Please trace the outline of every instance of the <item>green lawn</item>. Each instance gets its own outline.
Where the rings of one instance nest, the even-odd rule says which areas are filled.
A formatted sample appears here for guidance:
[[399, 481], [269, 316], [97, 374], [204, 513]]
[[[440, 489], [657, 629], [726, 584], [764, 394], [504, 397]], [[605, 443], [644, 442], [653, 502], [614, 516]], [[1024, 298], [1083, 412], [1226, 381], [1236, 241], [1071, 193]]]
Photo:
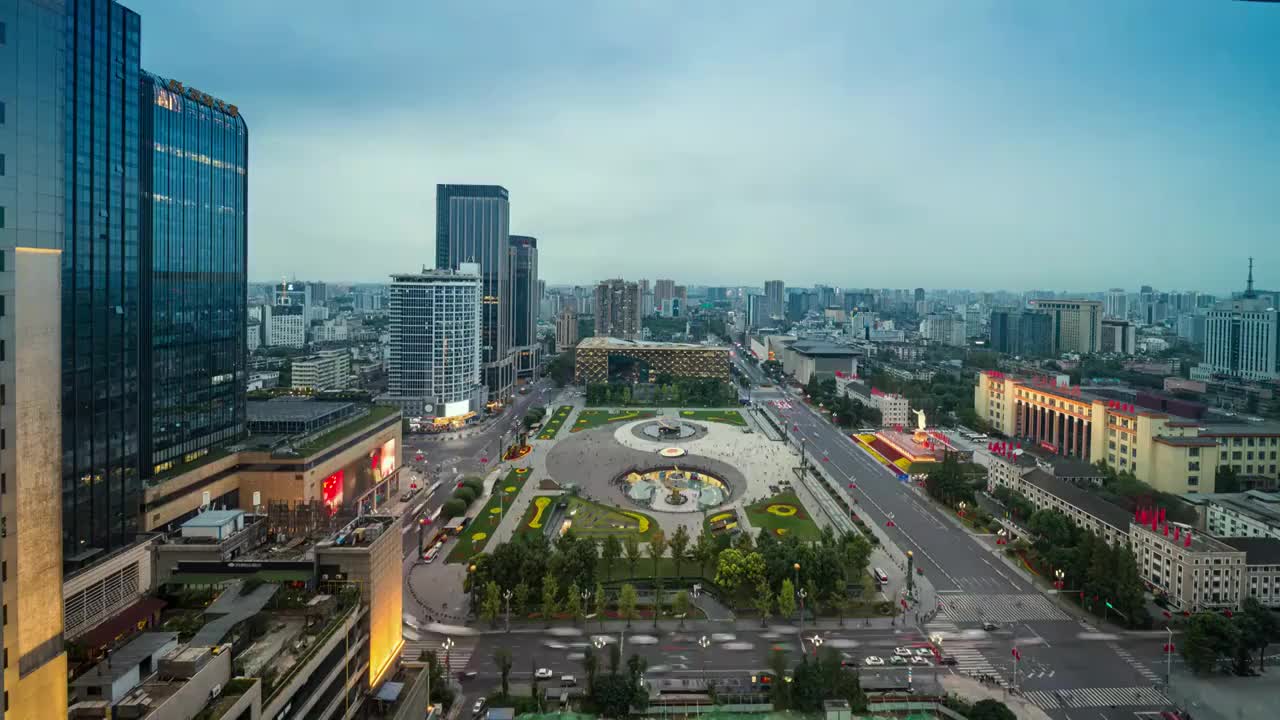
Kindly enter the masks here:
[[737, 410], [725, 410], [721, 411], [713, 410], [684, 410], [679, 413], [680, 418], [693, 421], [701, 421], [716, 422], [739, 426], [746, 426], [747, 424], [745, 420]]
[[[601, 539], [608, 535], [615, 535], [622, 539], [627, 535], [635, 534], [640, 542], [645, 542], [661, 527], [649, 516], [636, 510], [624, 510], [603, 505], [573, 496], [566, 496], [569, 503], [565, 516], [572, 521], [571, 528], [575, 536]], [[540, 533], [545, 531], [545, 524], [560, 497], [542, 495], [534, 498], [521, 520], [515, 534]]]
[[400, 409], [396, 407], [377, 405], [369, 406], [367, 414], [347, 422], [328, 432], [299, 444], [294, 448], [300, 455], [305, 456], [324, 450], [336, 442], [400, 413]]
[[617, 422], [625, 422], [634, 420], [652, 418], [656, 416], [656, 410], [582, 410], [570, 431], [577, 432]]
[[787, 491], [745, 507], [748, 520], [752, 527], [757, 530], [763, 528], [775, 535], [793, 535], [803, 541], [816, 540], [820, 538], [819, 529], [793, 491]]
[[573, 407], [569, 405], [562, 405], [557, 409], [555, 413], [547, 418], [543, 427], [536, 437], [536, 439], [545, 440], [553, 440], [568, 419]]
[[496, 486], [498, 492], [493, 493], [474, 518], [462, 532], [446, 559], [447, 563], [467, 563], [476, 555], [482, 552], [498, 525], [504, 505], [509, 508], [530, 476], [525, 468], [511, 470]]

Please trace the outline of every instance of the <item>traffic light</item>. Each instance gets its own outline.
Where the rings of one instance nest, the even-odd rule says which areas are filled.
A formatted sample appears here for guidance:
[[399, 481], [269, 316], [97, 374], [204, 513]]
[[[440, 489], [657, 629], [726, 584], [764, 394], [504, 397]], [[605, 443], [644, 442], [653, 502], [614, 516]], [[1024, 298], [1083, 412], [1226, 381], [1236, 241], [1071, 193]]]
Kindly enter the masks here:
[[1107, 602], [1106, 600], [1105, 605], [1108, 609], [1115, 609], [1113, 605], [1108, 601]]

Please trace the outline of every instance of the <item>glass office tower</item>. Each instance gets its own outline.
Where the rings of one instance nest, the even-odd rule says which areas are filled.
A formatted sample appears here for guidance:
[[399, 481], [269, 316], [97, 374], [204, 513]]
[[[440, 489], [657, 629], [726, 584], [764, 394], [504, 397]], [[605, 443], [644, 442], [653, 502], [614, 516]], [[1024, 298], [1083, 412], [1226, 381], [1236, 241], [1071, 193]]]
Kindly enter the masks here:
[[532, 380], [539, 358], [537, 332], [537, 319], [539, 307], [539, 287], [537, 263], [538, 254], [536, 238], [526, 236], [510, 235], [512, 274], [511, 294], [512, 314], [512, 355], [514, 359], [516, 378]]
[[76, 565], [134, 538], [141, 495], [139, 467], [139, 338], [140, 328], [139, 135], [138, 105], [140, 17], [112, 0], [69, 0], [67, 7], [65, 137], [65, 247], [62, 257], [62, 298], [63, 536], [65, 560]]
[[213, 445], [243, 436], [245, 429], [245, 333], [247, 309], [247, 126], [236, 107], [177, 81], [158, 77], [143, 71], [138, 89], [141, 146], [140, 175], [141, 297], [142, 303], [140, 361], [141, 470], [146, 477], [180, 467], [205, 455]]
[[479, 263], [482, 282], [482, 358], [484, 365], [484, 382], [488, 389], [490, 401], [504, 402], [511, 397], [514, 380], [514, 359], [510, 350], [512, 345], [511, 256], [509, 245], [509, 214], [508, 191], [500, 185], [437, 185], [436, 265], [438, 269], [457, 269], [460, 263]]

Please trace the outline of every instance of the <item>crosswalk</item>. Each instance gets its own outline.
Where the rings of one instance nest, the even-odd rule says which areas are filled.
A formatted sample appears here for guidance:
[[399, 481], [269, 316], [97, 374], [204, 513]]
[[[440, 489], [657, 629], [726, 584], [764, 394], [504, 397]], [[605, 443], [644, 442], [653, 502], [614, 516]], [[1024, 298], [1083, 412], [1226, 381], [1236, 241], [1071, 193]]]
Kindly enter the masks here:
[[1070, 620], [1069, 616], [1055, 605], [1051, 599], [1039, 594], [981, 594], [959, 593], [943, 595], [944, 611], [952, 621], [964, 623], [980, 623], [984, 622], [1007, 623], [1034, 621], [1063, 621]]
[[941, 636], [942, 642], [939, 646], [940, 653], [945, 656], [955, 657], [957, 663], [955, 667], [957, 671], [972, 675], [989, 675], [1000, 679], [1001, 675], [982, 653], [975, 641], [962, 638], [961, 630], [943, 614], [924, 626], [929, 637]]
[[406, 640], [402, 649], [401, 661], [418, 661], [421, 654], [424, 650], [434, 651], [437, 655], [438, 660], [446, 663], [450, 670], [456, 671], [465, 669], [476, 648], [477, 641], [473, 638], [456, 639], [453, 646], [447, 654], [443, 652], [440, 642], [436, 640]]
[[1139, 686], [1131, 687], [1113, 687], [1081, 688], [1059, 691], [1041, 690], [1024, 692], [1023, 696], [1026, 700], [1043, 709], [1065, 708], [1120, 707], [1145, 707], [1150, 706], [1161, 707], [1169, 705], [1169, 699], [1151, 687]]
[[1115, 643], [1107, 643], [1108, 647], [1115, 651], [1118, 656], [1137, 671], [1143, 678], [1154, 684], [1160, 682], [1161, 679], [1159, 675], [1146, 665], [1137, 659], [1132, 653]]

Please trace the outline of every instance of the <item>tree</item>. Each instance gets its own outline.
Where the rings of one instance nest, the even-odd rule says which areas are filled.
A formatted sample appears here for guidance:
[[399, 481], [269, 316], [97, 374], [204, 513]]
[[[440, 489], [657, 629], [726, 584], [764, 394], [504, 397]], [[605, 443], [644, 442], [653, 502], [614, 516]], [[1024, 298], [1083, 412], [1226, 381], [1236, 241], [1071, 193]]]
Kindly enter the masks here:
[[500, 612], [501, 606], [501, 597], [498, 584], [494, 581], [490, 580], [486, 585], [483, 599], [481, 607], [481, 618], [493, 624]]
[[637, 593], [634, 585], [627, 583], [622, 586], [620, 590], [618, 603], [620, 615], [627, 621], [627, 627], [631, 627], [631, 621], [635, 618], [638, 601]]
[[756, 610], [760, 614], [762, 627], [767, 625], [774, 603], [774, 598], [767, 582], [763, 579], [758, 583], [754, 600]]
[[584, 674], [586, 678], [586, 692], [589, 697], [594, 695], [594, 689], [596, 677], [599, 667], [599, 659], [596, 655], [592, 645], [588, 644], [584, 651], [583, 664]]
[[520, 617], [525, 617], [528, 611], [529, 591], [529, 587], [523, 580], [517, 584], [513, 590], [513, 594], [511, 602], [515, 614]]
[[570, 584], [566, 591], [565, 606], [565, 612], [571, 616], [575, 623], [581, 621], [583, 612], [582, 600], [580, 596], [580, 590], [576, 582]]
[[774, 710], [787, 710], [789, 706], [788, 690], [791, 684], [781, 681], [787, 675], [786, 658], [784, 653], [775, 647], [770, 653], [769, 665], [773, 680], [770, 689]]
[[603, 586], [600, 582], [595, 585], [594, 600], [594, 611], [602, 629], [607, 603], [607, 597]]
[[1181, 653], [1188, 666], [1198, 674], [1206, 674], [1214, 670], [1221, 659], [1233, 657], [1240, 641], [1238, 628], [1226, 617], [1217, 613], [1201, 613], [1192, 616], [1182, 642]]
[[648, 553], [653, 562], [653, 577], [657, 579], [659, 561], [666, 552], [667, 544], [665, 535], [661, 530], [657, 530], [652, 535], [648, 545]]
[[701, 573], [705, 573], [708, 567], [715, 563], [717, 552], [715, 546], [711, 538], [707, 532], [703, 531], [697, 537], [694, 544], [692, 554], [695, 561], [699, 563]]
[[673, 561], [675, 573], [675, 577], [679, 578], [682, 563], [687, 557], [691, 539], [687, 529], [684, 525], [680, 525], [673, 534], [669, 543], [671, 557]]
[[508, 696], [509, 686], [509, 677], [512, 666], [512, 658], [511, 651], [507, 648], [501, 647], [494, 650], [493, 657], [496, 664], [500, 672], [502, 696]]
[[785, 618], [790, 618], [796, 611], [796, 590], [790, 578], [786, 578], [782, 581], [778, 596], [778, 606], [779, 614]]
[[420, 653], [419, 660], [425, 663], [430, 674], [431, 691], [429, 701], [441, 704], [447, 708], [453, 703], [454, 693], [450, 687], [445, 681], [444, 672], [445, 665], [434, 650], [424, 650]]
[[690, 611], [691, 603], [689, 592], [683, 589], [675, 594], [672, 610], [678, 616], [680, 627], [684, 627], [684, 620]]
[[988, 698], [975, 702], [970, 711], [966, 714], [969, 720], [1017, 720], [1017, 716], [1004, 703]]
[[617, 560], [621, 557], [622, 551], [622, 546], [621, 542], [616, 535], [610, 534], [605, 537], [601, 550], [601, 557], [604, 563], [608, 580], [612, 578], [612, 569]]
[[611, 676], [617, 674], [621, 660], [621, 650], [619, 646], [612, 643], [608, 645], [609, 649], [609, 671]]
[[630, 534], [625, 537], [624, 546], [625, 556], [629, 567], [632, 579], [636, 576], [636, 566], [641, 558], [642, 553], [638, 539], [634, 534]]
[[653, 616], [654, 629], [658, 628], [658, 621], [662, 610], [664, 585], [660, 578], [655, 578], [654, 587]]
[[553, 574], [549, 572], [543, 577], [542, 592], [542, 615], [549, 628], [554, 615], [558, 612], [557, 599], [558, 591], [557, 582]]
[[468, 504], [462, 500], [455, 497], [447, 501], [441, 506], [440, 517], [443, 520], [454, 518], [465, 513]]
[[1232, 466], [1224, 465], [1216, 469], [1214, 491], [1218, 493], [1232, 493], [1240, 491], [1240, 480], [1237, 472]]
[[1280, 623], [1275, 614], [1252, 597], [1248, 597], [1244, 601], [1242, 612], [1236, 616], [1241, 619], [1241, 640], [1251, 648], [1258, 650], [1259, 655], [1258, 659], [1260, 670], [1265, 666], [1265, 655], [1268, 645], [1280, 638]]

